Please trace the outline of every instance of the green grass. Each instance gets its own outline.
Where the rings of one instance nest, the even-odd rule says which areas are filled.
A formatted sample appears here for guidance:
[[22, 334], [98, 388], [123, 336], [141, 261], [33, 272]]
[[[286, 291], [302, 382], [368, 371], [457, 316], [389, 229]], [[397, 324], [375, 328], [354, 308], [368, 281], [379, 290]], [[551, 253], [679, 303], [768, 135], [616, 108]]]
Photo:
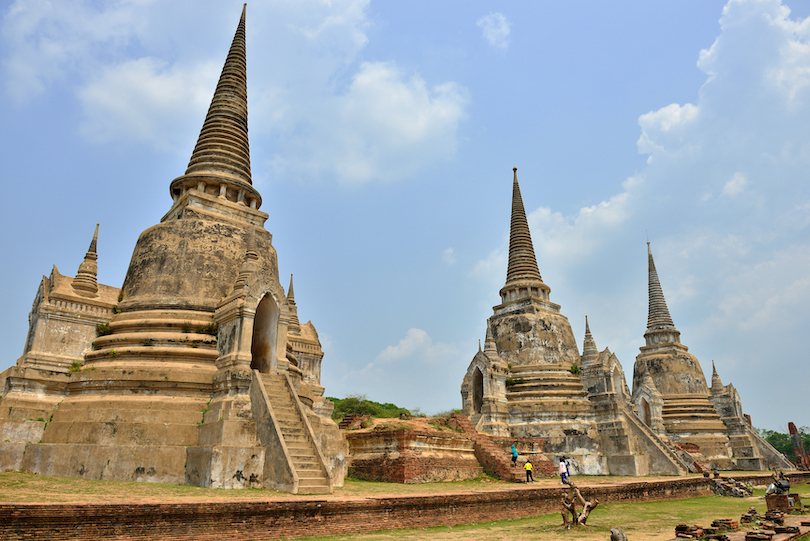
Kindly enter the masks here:
[[[716, 518], [730, 518], [737, 520], [753, 505], [761, 514], [765, 512], [764, 490], [756, 490], [751, 498], [737, 498], [714, 496], [697, 497], [683, 500], [640, 503], [620, 503], [599, 505], [590, 515], [588, 525], [567, 530], [562, 527], [562, 519], [559, 513], [548, 514], [530, 518], [449, 527], [445, 526], [421, 529], [387, 530], [365, 534], [325, 536], [302, 538], [312, 541], [386, 541], [395, 540], [422, 541], [449, 541], [454, 540], [487, 541], [501, 541], [524, 540], [549, 541], [564, 539], [584, 541], [604, 541], [610, 538], [610, 528], [621, 528], [632, 541], [667, 541], [675, 538], [675, 527], [678, 523], [697, 524], [707, 527]], [[804, 501], [810, 500], [810, 485], [799, 485], [790, 490], [802, 495]]]

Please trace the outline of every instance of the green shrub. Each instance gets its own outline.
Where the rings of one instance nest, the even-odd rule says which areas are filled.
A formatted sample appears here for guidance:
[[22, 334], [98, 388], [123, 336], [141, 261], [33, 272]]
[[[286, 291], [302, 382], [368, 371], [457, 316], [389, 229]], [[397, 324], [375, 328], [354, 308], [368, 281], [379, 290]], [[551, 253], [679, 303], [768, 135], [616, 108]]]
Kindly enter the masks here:
[[196, 334], [207, 334], [213, 336], [217, 336], [218, 330], [218, 324], [212, 322], [205, 326], [201, 325], [196, 328]]
[[107, 322], [96, 325], [96, 332], [98, 337], [103, 336], [111, 334], [110, 324]]
[[81, 370], [84, 362], [76, 360], [78, 361], [73, 361], [69, 367], [69, 373], [73, 373], [77, 372]]
[[570, 372], [575, 375], [579, 375], [582, 371], [582, 368], [578, 365], [574, 363], [573, 362], [570, 368]]
[[390, 403], [381, 404], [367, 399], [365, 395], [354, 394], [342, 399], [330, 397], [327, 399], [335, 403], [335, 408], [331, 418], [337, 421], [350, 414], [368, 415], [373, 418], [397, 418], [403, 413], [411, 417], [410, 411]]

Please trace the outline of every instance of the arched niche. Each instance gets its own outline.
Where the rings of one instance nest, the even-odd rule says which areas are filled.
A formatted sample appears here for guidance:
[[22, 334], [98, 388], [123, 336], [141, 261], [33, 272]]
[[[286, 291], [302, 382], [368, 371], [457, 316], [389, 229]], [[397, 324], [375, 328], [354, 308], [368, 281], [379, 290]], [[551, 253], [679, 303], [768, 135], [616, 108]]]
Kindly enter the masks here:
[[474, 413], [481, 413], [483, 402], [483, 397], [484, 391], [483, 387], [484, 383], [483, 375], [479, 367], [475, 367], [473, 374], [472, 386], [473, 394], [473, 407]]
[[619, 368], [614, 366], [612, 373], [612, 379], [613, 391], [618, 394], [622, 394], [624, 385]]
[[251, 346], [251, 369], [255, 369], [262, 373], [271, 373], [276, 365], [276, 350], [278, 329], [279, 309], [272, 296], [268, 292], [259, 303], [256, 310], [253, 327], [253, 334]]
[[642, 421], [645, 425], [650, 426], [651, 424], [651, 412], [649, 404], [645, 398], [641, 398], [639, 406], [639, 415]]

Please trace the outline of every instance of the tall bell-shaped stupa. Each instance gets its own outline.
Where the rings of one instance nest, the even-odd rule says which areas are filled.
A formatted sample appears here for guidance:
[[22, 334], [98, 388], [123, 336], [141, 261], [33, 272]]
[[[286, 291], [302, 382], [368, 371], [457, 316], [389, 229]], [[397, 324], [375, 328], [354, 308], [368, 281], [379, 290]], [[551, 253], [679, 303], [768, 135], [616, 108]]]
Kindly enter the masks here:
[[[297, 492], [328, 492], [343, 481], [345, 445], [332, 419], [318, 373], [303, 373], [287, 336], [291, 319], [298, 327], [297, 312], [280, 284], [276, 251], [264, 224], [269, 215], [260, 210], [262, 199], [252, 183], [248, 139], [245, 15], [244, 8], [210, 106], [186, 172], [169, 184], [173, 204], [159, 223], [140, 234], [116, 305], [110, 312], [84, 356], [81, 368], [62, 375], [46, 389], [38, 383], [44, 397], [42, 413], [49, 421], [41, 430], [41, 442], [28, 444], [19, 466], [43, 474], [192, 484], [223, 488], [262, 486]], [[73, 281], [79, 295], [93, 295], [96, 258]]]

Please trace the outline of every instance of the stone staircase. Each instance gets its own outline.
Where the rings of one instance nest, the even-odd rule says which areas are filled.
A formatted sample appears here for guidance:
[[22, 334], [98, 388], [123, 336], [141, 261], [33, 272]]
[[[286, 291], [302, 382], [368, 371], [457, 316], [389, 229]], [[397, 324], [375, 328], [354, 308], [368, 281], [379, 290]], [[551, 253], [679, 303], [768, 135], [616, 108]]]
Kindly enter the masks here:
[[626, 405], [622, 405], [621, 410], [624, 415], [625, 420], [638, 430], [644, 434], [649, 442], [653, 444], [659, 451], [670, 459], [673, 465], [677, 470], [677, 475], [685, 475], [689, 473], [688, 466], [669, 443], [663, 441], [645, 424], [640, 420], [634, 412], [629, 409]]
[[[477, 431], [467, 416], [460, 414], [453, 414], [452, 417], [460, 429], [474, 440], [474, 452], [477, 459], [487, 474], [505, 481], [518, 482], [525, 482], [525, 472], [522, 466], [524, 461], [519, 459], [517, 468], [513, 466], [510, 453], [494, 443], [489, 435]], [[556, 474], [556, 469], [550, 461], [535, 457], [532, 461], [534, 478], [553, 476]]]
[[307, 426], [303, 420], [285, 379], [283, 375], [273, 374], [261, 374], [262, 382], [270, 402], [299, 481], [298, 488], [298, 494], [326, 494], [331, 493], [330, 482], [320, 462], [315, 445], [310, 436]]
[[357, 429], [361, 427], [362, 422], [370, 418], [370, 415], [352, 414], [344, 416], [344, 417], [339, 424], [338, 428], [342, 430]]

